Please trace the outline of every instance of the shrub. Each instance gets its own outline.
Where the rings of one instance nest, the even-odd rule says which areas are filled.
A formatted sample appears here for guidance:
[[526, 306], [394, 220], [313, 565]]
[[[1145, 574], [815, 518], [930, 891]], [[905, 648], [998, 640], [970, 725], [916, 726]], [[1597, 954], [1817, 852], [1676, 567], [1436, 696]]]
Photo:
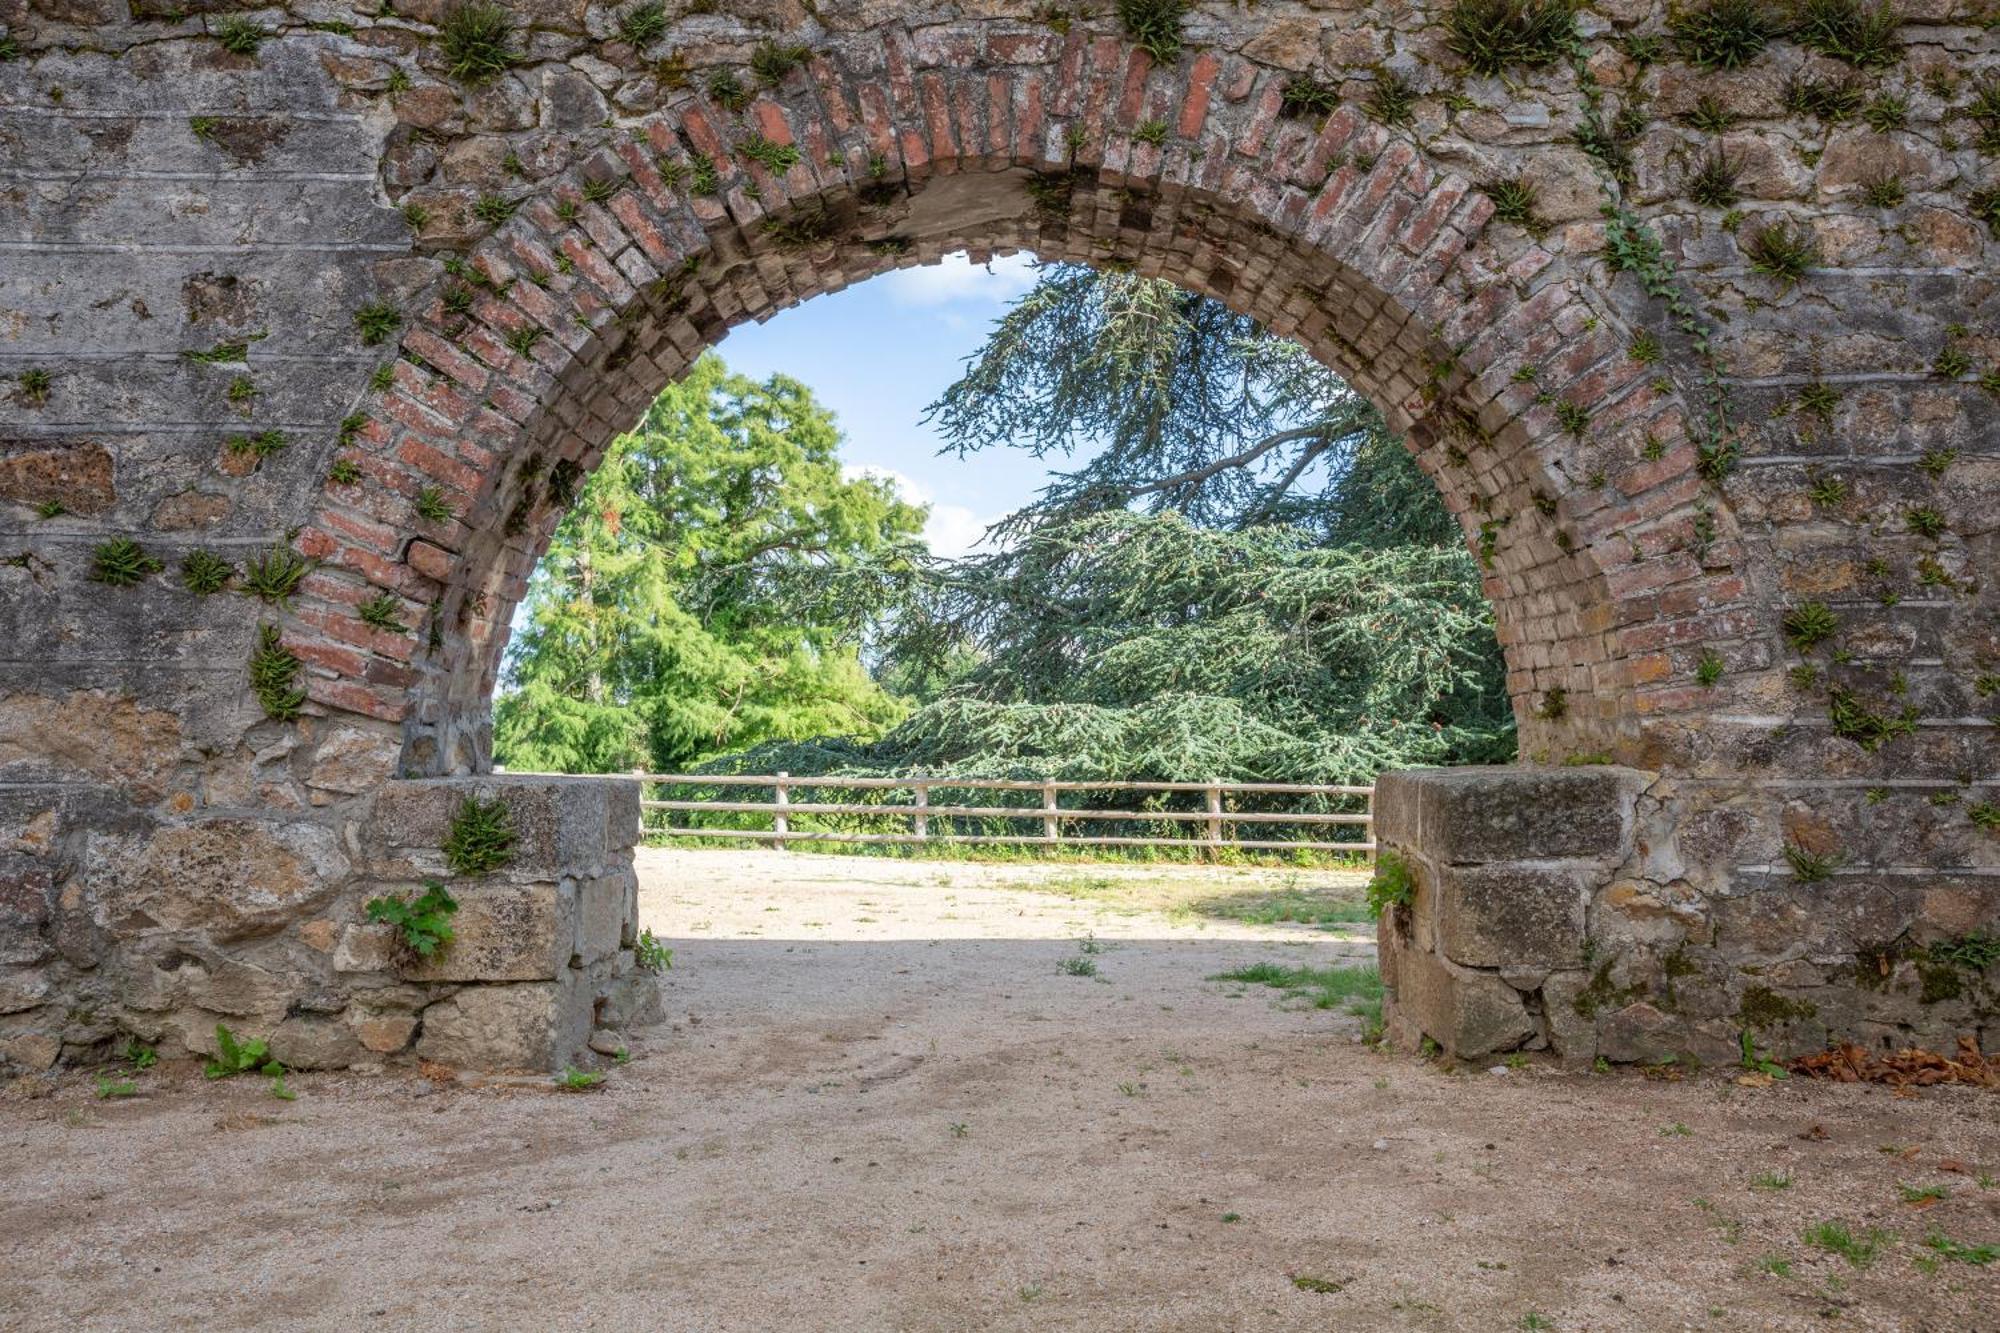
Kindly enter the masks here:
[[1367, 899], [1370, 909], [1378, 918], [1384, 910], [1392, 906], [1409, 906], [1413, 901], [1416, 887], [1414, 874], [1406, 861], [1395, 851], [1383, 851], [1378, 853], [1375, 872], [1367, 887]]
[[498, 4], [480, 3], [476, 1], [456, 6], [446, 13], [439, 26], [439, 39], [448, 74], [453, 78], [470, 85], [478, 85], [489, 81], [505, 71], [515, 58], [511, 45], [513, 21], [508, 11]]

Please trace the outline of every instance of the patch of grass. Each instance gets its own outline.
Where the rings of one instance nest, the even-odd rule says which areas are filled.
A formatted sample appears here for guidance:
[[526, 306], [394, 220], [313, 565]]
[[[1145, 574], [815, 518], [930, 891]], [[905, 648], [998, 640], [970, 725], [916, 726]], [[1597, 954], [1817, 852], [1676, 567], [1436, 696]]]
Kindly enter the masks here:
[[1786, 109], [1796, 114], [1813, 116], [1831, 125], [1844, 124], [1862, 111], [1866, 96], [1866, 87], [1859, 77], [1850, 74], [1839, 78], [1817, 78], [1798, 71], [1787, 78], [1783, 88], [1783, 98]]
[[1783, 29], [1766, 0], [1711, 0], [1707, 4], [1669, 11], [1668, 25], [1680, 54], [1689, 64], [1701, 69], [1734, 69], [1751, 62]]
[[774, 88], [781, 84], [792, 71], [800, 67], [810, 58], [811, 52], [807, 44], [764, 41], [753, 50], [750, 61], [751, 70], [765, 86]]
[[1707, 133], [1718, 134], [1726, 132], [1737, 123], [1737, 115], [1723, 107], [1712, 95], [1704, 93], [1699, 96], [1693, 109], [1681, 117], [1682, 123], [1690, 127]]
[[128, 587], [163, 569], [164, 563], [150, 554], [133, 539], [120, 537], [98, 544], [93, 548], [88, 576], [90, 580], [113, 587]]
[[249, 674], [252, 691], [268, 718], [279, 721], [291, 721], [298, 717], [306, 698], [306, 691], [295, 684], [302, 669], [301, 661], [283, 646], [280, 631], [276, 625], [263, 625], [249, 661]]
[[566, 1066], [562, 1072], [554, 1077], [555, 1087], [566, 1093], [582, 1093], [594, 1091], [605, 1083], [606, 1075], [601, 1072], [579, 1070], [572, 1066]]
[[369, 900], [364, 908], [368, 921], [389, 924], [399, 932], [404, 945], [420, 958], [429, 959], [448, 946], [455, 937], [449, 919], [460, 907], [441, 882], [426, 879], [423, 894], [407, 899], [384, 895]]
[[[1787, 611], [1781, 621], [1781, 628], [1791, 645], [1799, 652], [1806, 652], [1833, 635], [1839, 627], [1838, 616], [1825, 604], [1814, 600], [1795, 605]], [[1840, 497], [1845, 497], [1845, 484], [1840, 483]]]
[[1083, 956], [1075, 956], [1062, 959], [1058, 965], [1058, 971], [1064, 975], [1080, 977], [1090, 977], [1098, 975], [1098, 967], [1093, 959]]
[[260, 1038], [240, 1038], [223, 1024], [218, 1022], [215, 1031], [218, 1053], [204, 1064], [204, 1075], [212, 1081], [254, 1072], [275, 1076], [283, 1072], [282, 1066], [270, 1058], [267, 1040]]
[[1311, 1275], [1293, 1275], [1290, 1279], [1293, 1286], [1300, 1291], [1316, 1294], [1335, 1294], [1344, 1290], [1346, 1283]]
[[225, 391], [225, 397], [228, 402], [237, 405], [247, 404], [259, 396], [260, 392], [253, 381], [246, 375], [239, 375], [231, 380]]
[[1566, 398], [1556, 400], [1553, 409], [1555, 417], [1564, 430], [1574, 438], [1582, 439], [1590, 420], [1590, 412], [1586, 407]]
[[1804, 277], [1808, 270], [1820, 260], [1819, 246], [1809, 226], [1779, 220], [1764, 226], [1744, 244], [1743, 251], [1753, 271], [1778, 280], [1782, 287], [1788, 289]]
[[241, 15], [229, 15], [220, 20], [212, 31], [212, 35], [223, 48], [232, 54], [248, 56], [255, 54], [263, 41], [269, 34], [257, 23]]
[[1695, 674], [1697, 682], [1705, 688], [1712, 687], [1725, 675], [1726, 667], [1724, 660], [1711, 649], [1704, 649], [1698, 661]]
[[101, 1101], [136, 1096], [139, 1090], [136, 1082], [108, 1074], [99, 1074], [96, 1081], [96, 1095]]
[[354, 321], [364, 345], [379, 345], [400, 327], [402, 320], [401, 312], [394, 306], [386, 302], [371, 302], [354, 311]]
[[1567, 57], [1577, 43], [1573, 0], [1458, 0], [1445, 15], [1446, 45], [1478, 76], [1495, 76], [1511, 65], [1534, 67], [1555, 63]]
[[31, 368], [20, 373], [18, 377], [18, 399], [26, 406], [36, 408], [45, 405], [50, 395], [53, 379], [51, 372], [41, 368]]
[[1362, 1013], [1379, 1004], [1384, 992], [1379, 970], [1374, 964], [1339, 967], [1288, 966], [1265, 962], [1210, 976], [1208, 980], [1267, 986], [1284, 992], [1287, 997], [1303, 999], [1313, 1009], [1345, 1009], [1351, 1012]]
[[1379, 914], [1362, 901], [1329, 899], [1325, 894], [1289, 888], [1266, 894], [1241, 894], [1201, 900], [1195, 907], [1204, 916], [1261, 925], [1293, 923], [1321, 926], [1372, 923]]
[[235, 565], [207, 549], [196, 549], [186, 554], [181, 561], [180, 570], [183, 584], [190, 592], [204, 596], [222, 592], [236, 575]]
[[1889, 1233], [1872, 1228], [1859, 1236], [1840, 1221], [1828, 1220], [1809, 1226], [1801, 1235], [1806, 1244], [1843, 1258], [1851, 1267], [1864, 1268], [1873, 1262], [1885, 1244], [1894, 1239]]
[[1861, 200], [1869, 206], [1887, 209], [1899, 208], [1907, 199], [1907, 190], [1899, 175], [1879, 175], [1862, 183]]
[[1843, 687], [1833, 687], [1828, 694], [1829, 717], [1833, 734], [1855, 741], [1871, 753], [1890, 740], [1916, 731], [1917, 711], [1912, 707], [1907, 707], [1894, 718], [1870, 708], [1858, 695]]
[[443, 522], [453, 518], [453, 512], [444, 497], [441, 489], [436, 486], [424, 486], [413, 499], [412, 506], [419, 517], [431, 522]]
[[1900, 57], [1902, 46], [1898, 32], [1902, 20], [1891, 0], [1870, 5], [1861, 0], [1801, 0], [1794, 11], [1791, 36], [1801, 45], [1860, 68], [1879, 68], [1895, 63]]
[[658, 0], [646, 0], [622, 12], [619, 17], [618, 30], [623, 41], [635, 47], [642, 47], [664, 35], [668, 27], [668, 20], [663, 3]]
[[1908, 100], [1901, 95], [1882, 91], [1869, 101], [1862, 112], [1863, 121], [1876, 133], [1885, 133], [1903, 128], [1908, 118]]
[[442, 850], [447, 864], [454, 873], [465, 876], [481, 876], [503, 867], [511, 861], [516, 836], [508, 809], [503, 799], [497, 797], [484, 802], [468, 794], [455, 812]]
[[278, 454], [288, 447], [289, 441], [282, 431], [272, 428], [256, 434], [233, 437], [227, 441], [227, 448], [233, 453], [250, 455], [260, 461]]
[[1289, 77], [1282, 91], [1279, 112], [1282, 117], [1322, 122], [1339, 106], [1341, 99], [1336, 88], [1309, 73], [1299, 73]]
[[512, 48], [513, 20], [508, 10], [499, 4], [467, 3], [456, 6], [445, 14], [439, 25], [439, 42], [449, 76], [465, 84], [476, 86], [490, 81], [505, 71], [516, 58]]
[[1947, 531], [1947, 524], [1943, 514], [1935, 508], [1928, 506], [1916, 506], [1905, 510], [1905, 522], [1909, 532], [1934, 541], [1939, 538]]
[[782, 175], [800, 162], [803, 156], [796, 145], [776, 143], [760, 134], [753, 134], [738, 145], [738, 151], [747, 159], [763, 166], [775, 175]]
[[402, 605], [399, 599], [386, 591], [377, 594], [359, 604], [356, 609], [358, 615], [363, 622], [376, 629], [391, 633], [408, 633], [408, 627], [400, 620]]
[[603, 204], [613, 198], [624, 185], [623, 177], [595, 177], [584, 180], [581, 191], [583, 197], [588, 203]]
[[536, 325], [525, 324], [509, 333], [505, 341], [510, 350], [523, 357], [530, 357], [534, 348], [547, 331]]
[[1372, 85], [1363, 106], [1368, 116], [1381, 124], [1389, 126], [1407, 126], [1414, 122], [1415, 108], [1419, 93], [1413, 84], [1401, 73], [1391, 70], [1381, 70]]
[[1698, 205], [1727, 209], [1740, 201], [1740, 166], [1719, 147], [1711, 147], [1689, 172], [1685, 185], [1688, 198]]
[[1838, 854], [1817, 852], [1795, 841], [1785, 844], [1783, 855], [1795, 879], [1801, 883], [1811, 883], [1826, 880], [1845, 860]]
[[1168, 135], [1168, 124], [1163, 120], [1152, 119], [1142, 122], [1132, 131], [1134, 141], [1155, 146], [1163, 145]]
[[330, 482], [337, 485], [351, 485], [360, 481], [363, 475], [359, 464], [352, 459], [346, 458], [337, 458], [329, 467], [328, 477]]
[[1797, 400], [1800, 411], [1824, 421], [1830, 419], [1840, 401], [1841, 395], [1839, 390], [1817, 379], [1801, 386]]
[[1793, 1178], [1789, 1173], [1772, 1171], [1766, 1171], [1752, 1176], [1749, 1183], [1752, 1189], [1771, 1191], [1787, 1189], [1793, 1184]]
[[1173, 65], [1178, 59], [1183, 46], [1183, 26], [1189, 6], [1186, 0], [1116, 0], [1116, 14], [1122, 26], [1135, 45], [1145, 50], [1161, 65]]
[[1933, 1230], [1920, 1243], [1947, 1261], [1974, 1266], [1986, 1267], [2000, 1257], [2000, 1248], [1992, 1245], [1972, 1245], [1955, 1241], [1942, 1232]]
[[1532, 233], [1540, 231], [1543, 225], [1536, 214], [1537, 194], [1532, 184], [1524, 179], [1517, 177], [1498, 179], [1479, 185], [1493, 203], [1494, 217], [1504, 222], [1520, 226]]
[[518, 202], [509, 200], [499, 195], [488, 193], [480, 196], [475, 202], [471, 211], [477, 220], [497, 227], [512, 218], [518, 208]]
[[269, 604], [285, 607], [311, 568], [310, 562], [288, 544], [276, 543], [265, 551], [247, 560], [243, 568], [243, 590]]

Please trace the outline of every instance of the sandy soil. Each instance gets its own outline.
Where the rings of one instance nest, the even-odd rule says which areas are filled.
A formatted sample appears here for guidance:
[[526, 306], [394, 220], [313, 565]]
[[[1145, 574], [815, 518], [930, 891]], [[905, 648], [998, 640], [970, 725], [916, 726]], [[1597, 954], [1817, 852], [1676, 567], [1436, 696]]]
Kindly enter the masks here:
[[[0, 1328], [466, 1328], [744, 1330], [2000, 1329], [2000, 1263], [1969, 1265], [1921, 1242], [2000, 1246], [2000, 1097], [1948, 1089], [1905, 1100], [1879, 1089], [1790, 1084], [1746, 1089], [1721, 1072], [1675, 1083], [1537, 1069], [1452, 1071], [1360, 1046], [1353, 1017], [1286, 1007], [1271, 991], [1205, 979], [1254, 960], [1327, 962], [1367, 948], [1306, 927], [1259, 927], [1131, 907], [1130, 894], [1009, 889], [1011, 870], [690, 851], [646, 856], [646, 917], [676, 948], [665, 1024], [595, 1093], [563, 1096], [534, 1083], [440, 1087], [413, 1075], [295, 1075], [296, 1102], [271, 1101], [260, 1080], [207, 1084], [188, 1066], [141, 1075], [142, 1097], [100, 1102], [92, 1078], [72, 1073], [49, 1095], [0, 1101]], [[1802, 1241], [1804, 1229], [1832, 1219], [1878, 1242], [1859, 1267]], [[1097, 963], [1096, 977], [1058, 970], [1076, 956]]]

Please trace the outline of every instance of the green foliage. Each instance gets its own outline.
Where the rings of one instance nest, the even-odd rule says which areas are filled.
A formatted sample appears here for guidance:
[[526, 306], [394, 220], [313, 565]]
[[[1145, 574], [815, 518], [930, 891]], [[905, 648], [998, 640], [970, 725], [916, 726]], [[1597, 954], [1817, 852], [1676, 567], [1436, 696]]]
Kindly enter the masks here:
[[1795, 842], [1785, 844], [1783, 855], [1795, 879], [1802, 883], [1812, 883], [1827, 879], [1843, 862], [1845, 858], [1833, 853], [1822, 853]]
[[449, 945], [455, 937], [449, 920], [460, 906], [441, 882], [427, 879], [424, 893], [406, 900], [388, 896], [375, 897], [365, 904], [365, 912], [369, 921], [389, 924], [400, 932], [403, 943], [421, 959], [430, 959]]
[[622, 12], [618, 21], [618, 29], [622, 40], [635, 47], [643, 47], [664, 35], [669, 24], [663, 3], [659, 0], [643, 0]]
[[657, 975], [671, 969], [673, 950], [658, 939], [648, 927], [640, 933], [634, 949], [636, 966]]
[[1907, 198], [1907, 189], [1899, 176], [1891, 175], [1874, 176], [1863, 183], [1861, 193], [1862, 201], [1872, 207], [1891, 209], [1901, 206]]
[[1132, 138], [1137, 142], [1158, 146], [1164, 143], [1168, 135], [1168, 124], [1163, 120], [1154, 119], [1141, 122], [1132, 132]]
[[1183, 26], [1189, 6], [1188, 0], [1116, 0], [1117, 17], [1134, 44], [1145, 50], [1161, 65], [1172, 65], [1177, 61], [1183, 46]]
[[1367, 885], [1367, 899], [1371, 911], [1378, 919], [1382, 912], [1392, 906], [1408, 906], [1413, 903], [1416, 885], [1413, 871], [1398, 853], [1391, 851], [1380, 851], [1377, 856], [1375, 873]]
[[2000, 936], [1990, 936], [1976, 931], [1949, 939], [1936, 941], [1929, 946], [1928, 952], [1932, 961], [1976, 972], [1983, 972], [2000, 963]]
[[490, 225], [498, 226], [511, 219], [519, 206], [517, 201], [511, 201], [500, 195], [488, 193], [479, 196], [471, 210], [475, 218]]
[[1059, 960], [1058, 971], [1065, 975], [1081, 977], [1095, 977], [1098, 973], [1098, 966], [1092, 958], [1080, 956], [1072, 956]]
[[290, 721], [299, 717], [307, 692], [295, 684], [303, 668], [301, 661], [283, 646], [279, 629], [274, 625], [262, 625], [249, 662], [249, 675], [252, 689], [267, 717], [279, 721]]
[[1713, 687], [1722, 678], [1726, 671], [1725, 660], [1711, 649], [1704, 649], [1697, 663], [1696, 672], [1696, 681], [1703, 687]]
[[18, 398], [25, 406], [38, 408], [46, 404], [52, 388], [52, 374], [45, 369], [33, 368], [21, 372], [18, 377]]
[[[1781, 621], [1781, 627], [1791, 645], [1799, 652], [1806, 652], [1835, 633], [1839, 625], [1838, 616], [1825, 604], [1814, 600], [1797, 604], [1788, 610]], [[1844, 482], [1840, 493], [1845, 494]]]
[[1908, 118], [1908, 103], [1906, 98], [1898, 94], [1883, 92], [1871, 99], [1863, 111], [1863, 120], [1872, 129], [1879, 133], [1886, 133], [1903, 128]]
[[481, 876], [504, 867], [511, 861], [516, 836], [505, 800], [499, 797], [484, 801], [468, 794], [455, 812], [442, 850], [448, 865], [456, 875]]
[[434, 485], [421, 487], [412, 501], [412, 507], [419, 517], [429, 522], [442, 523], [454, 517], [453, 511], [445, 499], [441, 488]]
[[747, 107], [751, 99], [751, 95], [734, 72], [726, 69], [718, 71], [711, 76], [707, 88], [709, 97], [716, 105], [729, 112], [740, 112]]
[[601, 1072], [586, 1072], [567, 1065], [564, 1070], [553, 1079], [558, 1090], [569, 1093], [582, 1093], [594, 1091], [605, 1082], [606, 1075]]
[[1535, 67], [1554, 63], [1566, 57], [1577, 43], [1574, 0], [1457, 0], [1445, 16], [1448, 48], [1464, 60], [1473, 73], [1483, 76], [1499, 75], [1509, 65]]
[[392, 633], [408, 633], [408, 626], [401, 621], [402, 603], [396, 596], [385, 591], [379, 593], [360, 603], [356, 609], [361, 620], [373, 628]]
[[339, 485], [349, 485], [359, 482], [363, 476], [359, 463], [347, 458], [337, 458], [329, 467], [328, 478], [331, 483]]
[[1872, 753], [1889, 740], [1915, 732], [1917, 713], [1915, 707], [1907, 707], [1894, 717], [1875, 711], [1857, 695], [1845, 687], [1835, 686], [1829, 690], [1828, 699], [1831, 727], [1835, 735], [1854, 741]]
[[1699, 205], [1718, 208], [1729, 208], [1741, 199], [1740, 183], [1741, 167], [1719, 147], [1711, 147], [1689, 173], [1685, 188], [1689, 199]]
[[1386, 126], [1408, 126], [1414, 122], [1416, 105], [1419, 95], [1414, 85], [1402, 73], [1392, 70], [1379, 70], [1364, 102], [1364, 109], [1371, 118]]
[[614, 197], [624, 184], [623, 177], [593, 177], [585, 180], [582, 186], [582, 195], [587, 202], [602, 204]]
[[1682, 57], [1699, 69], [1734, 69], [1750, 62], [1782, 31], [1766, 0], [1711, 0], [1707, 4], [1671, 10], [1668, 23]]
[[530, 356], [534, 347], [546, 334], [546, 330], [534, 324], [523, 324], [509, 333], [505, 341], [510, 350], [523, 357]]
[[1796, 284], [1821, 259], [1817, 241], [1808, 225], [1779, 220], [1765, 225], [1742, 248], [1752, 270], [1778, 280], [1784, 289]]
[[278, 542], [265, 551], [246, 560], [243, 570], [243, 589], [266, 603], [287, 608], [290, 599], [312, 567], [311, 562], [289, 545]]
[[1954, 1240], [1941, 1231], [1933, 1230], [1926, 1235], [1921, 1244], [1947, 1261], [1982, 1267], [1990, 1264], [2000, 1257], [2000, 1248], [1993, 1245], [1969, 1244]]
[[232, 437], [227, 442], [227, 448], [233, 453], [246, 454], [260, 461], [282, 452], [289, 444], [289, 440], [281, 430], [273, 428], [254, 434]]
[[394, 306], [386, 302], [372, 302], [359, 307], [354, 314], [354, 320], [364, 345], [378, 345], [399, 328], [402, 321], [401, 312]]
[[680, 769], [747, 745], [832, 734], [872, 739], [902, 716], [903, 707], [867, 675], [854, 646], [861, 629], [914, 572], [923, 515], [878, 478], [843, 476], [837, 426], [804, 386], [781, 375], [761, 384], [732, 374], [711, 355], [660, 396], [635, 431], [617, 438], [562, 520], [529, 588], [496, 706], [496, 751], [509, 767], [593, 772]]
[[1818, 380], [1813, 380], [1801, 386], [1797, 401], [1800, 412], [1823, 420], [1829, 419], [1839, 403], [1841, 396], [1839, 389]]
[[253, 1072], [274, 1076], [283, 1074], [283, 1067], [270, 1058], [268, 1041], [261, 1038], [240, 1039], [223, 1024], [218, 1022], [215, 1031], [218, 1053], [203, 1066], [206, 1078], [217, 1080]]
[[1844, 124], [1860, 113], [1865, 103], [1866, 86], [1858, 76], [1850, 74], [1839, 77], [1820, 78], [1798, 72], [1788, 76], [1782, 91], [1786, 109], [1796, 114], [1814, 116], [1832, 125]]
[[1914, 506], [1905, 511], [1905, 523], [1910, 533], [1936, 541], [1947, 531], [1947, 521], [1940, 511], [1930, 506]]
[[164, 563], [147, 552], [134, 540], [120, 537], [108, 540], [93, 547], [89, 577], [93, 581], [116, 587], [131, 586], [164, 568]]
[[737, 146], [744, 158], [761, 165], [774, 174], [782, 175], [800, 162], [802, 155], [796, 145], [776, 143], [757, 133], [753, 133]]
[[233, 364], [247, 361], [247, 352], [250, 345], [267, 337], [267, 332], [260, 332], [240, 340], [226, 341], [207, 349], [185, 350], [181, 355], [192, 364]]
[[1862, 68], [1890, 66], [1900, 58], [1902, 46], [1898, 31], [1902, 20], [1891, 0], [1882, 0], [1872, 5], [1862, 0], [1799, 0], [1794, 14], [1791, 36], [1802, 46]]
[[445, 14], [439, 26], [439, 39], [448, 74], [460, 82], [475, 86], [488, 82], [505, 71], [516, 58], [512, 45], [514, 22], [508, 10], [499, 4], [473, 2], [457, 5]]
[[224, 49], [232, 54], [249, 56], [256, 53], [261, 43], [269, 34], [252, 20], [240, 15], [229, 15], [221, 19], [213, 30], [213, 36]]
[[129, 1079], [120, 1079], [108, 1074], [100, 1074], [96, 1081], [96, 1095], [101, 1100], [117, 1099], [136, 1096], [139, 1090], [137, 1084]]
[[1309, 73], [1297, 73], [1289, 77], [1282, 91], [1279, 112], [1283, 117], [1321, 122], [1340, 105], [1340, 97], [1336, 88]]
[[[1780, 1064], [1763, 1056], [1757, 1051], [1753, 1029], [1746, 1027], [1739, 1032], [1740, 1062], [1742, 1068], [1775, 1079], [1787, 1079], [1790, 1073]], [[1768, 1181], [1767, 1188], [1783, 1188], [1790, 1185], [1789, 1177], [1766, 1176], [1758, 1179]]]
[[1885, 1243], [1894, 1238], [1877, 1228], [1858, 1235], [1841, 1222], [1829, 1220], [1807, 1227], [1801, 1235], [1805, 1243], [1841, 1257], [1852, 1267], [1863, 1268], [1872, 1263]]
[[236, 575], [235, 565], [207, 549], [196, 549], [183, 556], [180, 567], [183, 585], [190, 591], [198, 595], [211, 595], [222, 591]]
[[1543, 226], [1536, 214], [1537, 194], [1532, 184], [1522, 177], [1495, 180], [1481, 184], [1479, 188], [1492, 200], [1494, 211], [1494, 217], [1503, 222], [1520, 226], [1531, 232], [1539, 232]]
[[768, 40], [759, 44], [753, 51], [750, 62], [751, 70], [766, 87], [777, 88], [791, 72], [805, 63], [811, 56], [810, 47], [803, 43], [782, 43]]
[[1711, 94], [1700, 94], [1693, 109], [1682, 117], [1682, 121], [1691, 128], [1713, 134], [1720, 134], [1728, 131], [1737, 123], [1738, 117], [1719, 103]]

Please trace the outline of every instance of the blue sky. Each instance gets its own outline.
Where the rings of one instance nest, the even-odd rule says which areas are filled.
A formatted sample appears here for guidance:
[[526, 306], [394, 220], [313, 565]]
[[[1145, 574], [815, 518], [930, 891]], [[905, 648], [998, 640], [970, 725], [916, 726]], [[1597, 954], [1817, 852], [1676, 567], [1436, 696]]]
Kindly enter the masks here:
[[996, 260], [988, 267], [975, 266], [961, 255], [936, 265], [897, 271], [785, 311], [765, 323], [739, 326], [716, 348], [732, 369], [759, 379], [780, 371], [803, 381], [836, 416], [847, 440], [842, 454], [852, 467], [895, 478], [907, 498], [932, 506], [927, 536], [934, 552], [948, 556], [964, 553], [987, 524], [1031, 500], [1046, 480], [1046, 466], [1024, 453], [1001, 449], [960, 457], [937, 454], [942, 441], [920, 421], [926, 406], [960, 375], [964, 359], [982, 344], [993, 320], [1033, 285], [1032, 261], [1024, 256]]

